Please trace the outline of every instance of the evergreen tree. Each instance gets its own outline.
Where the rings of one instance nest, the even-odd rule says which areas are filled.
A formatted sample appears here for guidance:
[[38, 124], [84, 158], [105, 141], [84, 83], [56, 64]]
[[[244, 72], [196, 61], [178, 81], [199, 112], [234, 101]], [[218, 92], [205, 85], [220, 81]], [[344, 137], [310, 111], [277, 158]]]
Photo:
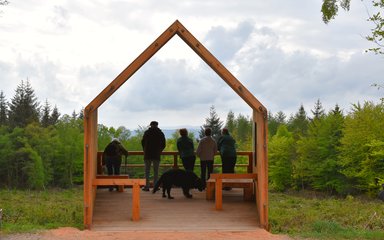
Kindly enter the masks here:
[[6, 100], [3, 91], [0, 91], [0, 126], [3, 125], [7, 125], [8, 123], [8, 109]]
[[59, 120], [60, 114], [56, 105], [55, 106], [53, 109], [49, 119], [49, 124], [51, 125], [55, 125], [58, 121]]
[[21, 84], [17, 86], [16, 92], [9, 105], [9, 122], [11, 127], [24, 127], [33, 122], [39, 122], [39, 104], [35, 95], [34, 91], [31, 86], [28, 80], [24, 83], [23, 79]]
[[311, 110], [312, 113], [314, 117], [315, 118], [311, 119], [312, 121], [316, 119], [319, 119], [325, 116], [325, 111], [321, 104], [320, 99], [318, 99], [315, 104], [314, 109], [315, 110]]
[[199, 137], [202, 138], [205, 136], [204, 132], [205, 128], [211, 128], [212, 130], [212, 137], [217, 141], [218, 139], [221, 135], [221, 131], [223, 124], [223, 123], [220, 119], [217, 114], [214, 106], [211, 106], [210, 108], [210, 112], [209, 117], [206, 118], [206, 122], [201, 128], [199, 133]]
[[232, 135], [235, 130], [236, 126], [235, 120], [235, 116], [234, 113], [230, 110], [227, 116], [226, 122], [225, 126]]
[[50, 114], [51, 108], [49, 102], [48, 104], [48, 100], [46, 100], [42, 110], [41, 125], [44, 127], [48, 127], [50, 124]]
[[279, 111], [275, 116], [270, 112], [268, 112], [268, 130], [269, 136], [274, 136], [276, 133], [278, 128], [281, 124], [285, 124], [286, 122], [286, 115], [281, 111]]
[[301, 103], [301, 105], [297, 113], [292, 117], [290, 119], [288, 123], [288, 129], [292, 132], [293, 132], [295, 140], [296, 140], [301, 136], [305, 136], [307, 133], [309, 121], [305, 110], [303, 105]]

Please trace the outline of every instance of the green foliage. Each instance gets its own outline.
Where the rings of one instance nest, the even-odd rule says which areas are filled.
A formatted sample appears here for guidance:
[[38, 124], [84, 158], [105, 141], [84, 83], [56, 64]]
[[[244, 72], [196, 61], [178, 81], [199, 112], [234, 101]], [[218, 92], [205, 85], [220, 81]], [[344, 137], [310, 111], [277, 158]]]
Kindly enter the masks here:
[[375, 104], [371, 102], [365, 102], [363, 106], [359, 104], [354, 105], [351, 114], [346, 117], [345, 122], [344, 136], [341, 141], [342, 145], [340, 147], [341, 151], [340, 158], [342, 168], [341, 172], [347, 177], [351, 190], [366, 192], [371, 190], [376, 178], [384, 179], [384, 174], [383, 169], [384, 165], [381, 147], [384, 140], [383, 130], [384, 128], [384, 104]]
[[56, 190], [52, 189], [43, 191], [31, 191], [9, 190], [0, 190], [0, 206], [3, 210], [3, 216], [1, 229], [4, 233], [15, 232], [29, 232], [44, 229], [48, 229], [62, 227], [71, 227], [82, 228], [83, 224], [83, 199], [82, 188], [74, 188], [66, 190]]
[[282, 233], [297, 237], [302, 237], [312, 239], [384, 239], [384, 213], [382, 209], [382, 202], [377, 200], [373, 201], [368, 199], [360, 198], [334, 198], [320, 193], [303, 191], [303, 192], [283, 194], [279, 193], [270, 193], [269, 198], [269, 221], [271, 225], [271, 229], [273, 233]]
[[294, 140], [292, 134], [287, 129], [286, 125], [280, 125], [275, 136], [273, 136], [269, 143], [269, 150], [268, 154], [269, 162], [269, 176], [270, 188], [279, 191], [283, 191], [291, 187], [292, 183], [292, 179], [293, 169], [292, 162], [294, 154]]
[[39, 103], [31, 86], [28, 79], [25, 84], [23, 80], [20, 85], [18, 85], [14, 96], [11, 100], [11, 102], [9, 105], [9, 124], [13, 127], [24, 127], [31, 123], [35, 122], [39, 122]]
[[209, 118], [208, 116], [205, 120], [205, 124], [201, 127], [199, 134], [199, 137], [202, 138], [205, 136], [204, 130], [206, 129], [204, 128], [211, 128], [212, 132], [212, 134], [211, 136], [217, 141], [218, 139], [221, 135], [221, 131], [223, 124], [223, 122], [222, 122], [217, 114], [214, 106], [212, 106], [210, 107]]

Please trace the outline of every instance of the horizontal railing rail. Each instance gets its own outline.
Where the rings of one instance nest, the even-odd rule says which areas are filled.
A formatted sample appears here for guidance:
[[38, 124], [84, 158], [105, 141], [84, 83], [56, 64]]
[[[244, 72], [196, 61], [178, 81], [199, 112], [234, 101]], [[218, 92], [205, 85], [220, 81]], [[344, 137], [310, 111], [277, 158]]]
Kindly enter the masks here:
[[[254, 152], [248, 151], [237, 151], [237, 156], [244, 156], [248, 157], [248, 163], [246, 164], [238, 163], [237, 162], [236, 167], [243, 167], [247, 169], [247, 173], [252, 173], [253, 153]], [[178, 168], [181, 166], [178, 162], [179, 154], [177, 151], [164, 151], [160, 154], [163, 156], [173, 156], [173, 163], [160, 163], [160, 167], [167, 167]], [[103, 172], [102, 160], [102, 156], [103, 152], [99, 151], [98, 153], [97, 151], [97, 173], [100, 174]], [[131, 163], [127, 163], [126, 166], [123, 159], [122, 166], [122, 167], [135, 168], [144, 168], [144, 163], [142, 164], [137, 163], [133, 164]], [[144, 155], [143, 151], [127, 151], [129, 152], [129, 156], [142, 156]], [[214, 167], [221, 167], [221, 164], [214, 164]], [[194, 166], [199, 166], [198, 161], [195, 162], [198, 163]], [[220, 155], [218, 151], [215, 155]]]

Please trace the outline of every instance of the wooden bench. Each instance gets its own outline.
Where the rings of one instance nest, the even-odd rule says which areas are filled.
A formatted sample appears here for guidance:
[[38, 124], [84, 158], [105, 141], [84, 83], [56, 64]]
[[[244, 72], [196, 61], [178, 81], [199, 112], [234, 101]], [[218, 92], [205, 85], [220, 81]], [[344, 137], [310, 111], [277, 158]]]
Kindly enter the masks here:
[[131, 179], [126, 177], [128, 176], [124, 175], [104, 176], [102, 177], [99, 176], [94, 179], [93, 178], [92, 185], [95, 186], [108, 186], [112, 185], [125, 186], [132, 186], [132, 220], [137, 222], [140, 218], [140, 188], [141, 186], [145, 186], [145, 179]]
[[[129, 175], [96, 175], [96, 179], [129, 179]], [[118, 192], [124, 192], [124, 185], [118, 185]]]
[[206, 195], [206, 200], [211, 200], [215, 197], [215, 204], [216, 210], [222, 210], [222, 191], [223, 187], [243, 188], [243, 200], [252, 200], [254, 195], [254, 190], [255, 182], [257, 179], [257, 174], [247, 173], [248, 174], [225, 173], [223, 174], [210, 174], [210, 178], [207, 182]]

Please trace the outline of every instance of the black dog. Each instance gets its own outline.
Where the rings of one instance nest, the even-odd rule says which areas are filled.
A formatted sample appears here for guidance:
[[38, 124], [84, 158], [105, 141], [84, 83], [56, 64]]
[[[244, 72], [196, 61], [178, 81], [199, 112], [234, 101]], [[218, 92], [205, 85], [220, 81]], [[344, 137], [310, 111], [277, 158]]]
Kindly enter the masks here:
[[168, 199], [173, 199], [170, 193], [172, 186], [182, 187], [183, 193], [187, 198], [192, 198], [192, 196], [189, 192], [190, 189], [196, 188], [200, 191], [203, 191], [203, 187], [204, 187], [203, 183], [199, 177], [193, 172], [187, 171], [180, 169], [171, 169], [162, 174], [162, 175], [159, 179], [155, 185], [153, 189], [153, 193], [159, 190], [160, 185], [162, 185], [163, 195], [161, 196], [166, 197], [165, 192], [167, 190]]

